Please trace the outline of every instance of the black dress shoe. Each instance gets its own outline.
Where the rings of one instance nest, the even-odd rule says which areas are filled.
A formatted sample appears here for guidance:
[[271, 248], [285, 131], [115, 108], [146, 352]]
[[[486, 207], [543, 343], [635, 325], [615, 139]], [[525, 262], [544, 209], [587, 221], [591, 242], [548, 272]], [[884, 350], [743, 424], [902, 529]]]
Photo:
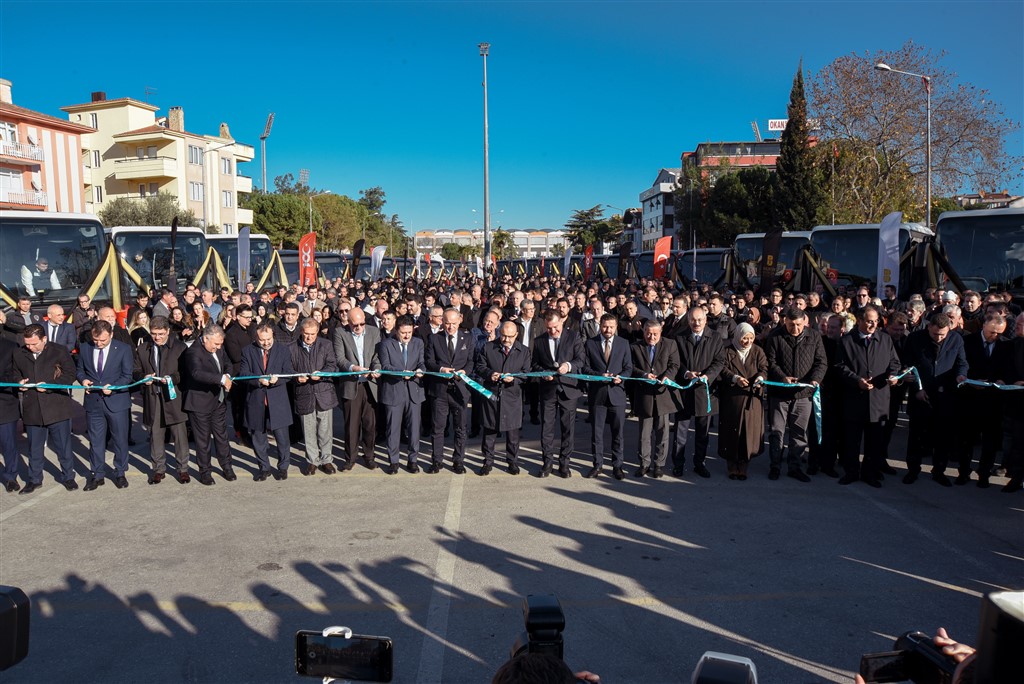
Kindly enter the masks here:
[[976, 485], [979, 488], [988, 488], [990, 485], [989, 478], [987, 474], [979, 474], [978, 479]]
[[453, 470], [454, 474], [466, 474], [466, 469], [463, 463], [459, 462], [454, 465]]
[[269, 471], [259, 471], [253, 476], [253, 480], [257, 482], [261, 482], [267, 480], [268, 476], [270, 475]]
[[703, 478], [710, 478], [711, 474], [709, 470], [702, 464], [694, 467], [694, 473]]
[[93, 479], [95, 478], [88, 478], [85, 486], [83, 487], [84, 491], [93, 491], [106, 483], [104, 478]]
[[738, 475], [734, 473], [729, 473], [728, 475], [728, 479], [732, 480], [736, 480], [738, 479]]
[[377, 464], [373, 458], [364, 459], [364, 464], [369, 470], [373, 470], [377, 468]]
[[952, 483], [946, 475], [942, 473], [932, 473], [932, 480], [944, 487], [952, 487]]
[[351, 470], [354, 466], [354, 460], [347, 460], [342, 462], [338, 469], [341, 472], [346, 472]]
[[544, 478], [549, 477], [553, 469], [553, 465], [549, 462], [544, 464], [540, 473], [540, 477]]
[[337, 470], [334, 465], [330, 463], [325, 463], [327, 464], [323, 464], [318, 468], [325, 474], [329, 475], [336, 474]]
[[918, 478], [918, 473], [914, 472], [907, 472], [902, 479], [903, 484], [913, 484]]
[[471, 431], [468, 436], [469, 439], [473, 439], [479, 436], [479, 431]]
[[584, 473], [583, 477], [590, 479], [598, 477], [601, 473], [602, 469], [601, 466], [593, 466], [590, 470]]
[[125, 476], [121, 475], [113, 478], [113, 482], [118, 489], [128, 488], [129, 484]]
[[4, 486], [6, 491], [11, 493], [19, 491], [21, 488], [19, 484], [13, 480], [8, 482]]
[[441, 470], [440, 464], [432, 463], [430, 466], [426, 467], [425, 472], [428, 474], [438, 474]]
[[662, 470], [659, 466], [654, 466], [650, 471], [650, 476], [655, 479], [662, 478], [664, 475]]
[[288, 471], [285, 469], [281, 469], [274, 471], [275, 480], [282, 481], [287, 480], [288, 476]]
[[537, 418], [531, 417], [530, 421], [532, 425], [540, 425], [540, 421], [539, 418]]
[[416, 463], [411, 463], [407, 465], [407, 471], [411, 474], [416, 474], [420, 472], [420, 466]]
[[1001, 489], [1001, 492], [1006, 493], [1014, 493], [1023, 489], [1024, 489], [1024, 478], [1015, 477], [1010, 479], [1008, 483]]
[[521, 471], [520, 467], [517, 464], [513, 463], [508, 466], [508, 471], [509, 475], [519, 475]]
[[881, 488], [882, 485], [881, 480], [875, 477], [865, 477], [862, 478], [865, 483], [874, 488]]
[[236, 481], [237, 477], [232, 468], [228, 467], [226, 468], [222, 468], [222, 476], [224, 480], [229, 481]]
[[634, 473], [634, 477], [640, 478], [644, 477], [648, 472], [648, 468], [643, 466], [639, 466]]
[[567, 465], [565, 466], [560, 466], [558, 470], [558, 474], [560, 478], [567, 479], [571, 478], [572, 474], [570, 469]]
[[795, 479], [801, 482], [811, 482], [811, 478], [807, 474], [802, 471], [798, 469], [788, 470], [787, 475], [789, 477]]
[[898, 470], [887, 463], [888, 462], [883, 461], [879, 468], [882, 473], [888, 475], [894, 475], [898, 474]]
[[158, 484], [164, 479], [165, 475], [164, 473], [151, 473], [148, 479], [148, 484], [153, 485]]
[[41, 483], [27, 483], [24, 487], [19, 490], [19, 495], [24, 495], [29, 494], [41, 488]]
[[388, 475], [393, 475], [398, 472], [398, 468], [397, 464], [389, 464], [382, 468], [383, 472]]
[[70, 478], [61, 482], [67, 491], [74, 491], [80, 488], [74, 478]]
[[736, 476], [737, 480], [742, 481], [746, 481], [749, 477], [745, 474], [741, 473]]
[[188, 484], [191, 480], [190, 476], [188, 472], [179, 472], [178, 477], [178, 481], [182, 484]]
[[210, 473], [204, 473], [199, 475], [197, 479], [202, 485], [207, 486], [211, 486], [215, 484], [215, 481]]
[[620, 467], [613, 467], [612, 474], [613, 478], [620, 481], [624, 479], [625, 475], [624, 470]]
[[820, 472], [832, 478], [839, 478], [840, 476], [838, 472], [834, 468], [831, 467], [827, 468], [821, 468]]
[[851, 484], [855, 482], [860, 478], [857, 476], [850, 474], [846, 474], [839, 479], [838, 482], [841, 485], [847, 485]]
[[777, 480], [780, 478], [781, 472], [779, 468], [775, 467], [771, 467], [769, 471], [768, 478], [770, 480]]
[[971, 478], [969, 473], [959, 473], [955, 480], [955, 484], [961, 486], [965, 485], [969, 483]]
[[479, 473], [478, 471], [479, 476], [488, 476], [492, 469], [492, 466], [488, 465], [485, 465], [480, 468]]

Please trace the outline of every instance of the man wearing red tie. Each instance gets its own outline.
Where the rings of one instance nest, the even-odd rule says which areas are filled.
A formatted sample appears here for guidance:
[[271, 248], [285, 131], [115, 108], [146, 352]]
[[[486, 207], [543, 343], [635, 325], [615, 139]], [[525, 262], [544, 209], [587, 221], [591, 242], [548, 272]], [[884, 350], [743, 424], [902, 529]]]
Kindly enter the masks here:
[[577, 332], [565, 328], [566, 319], [559, 312], [549, 311], [544, 317], [546, 332], [536, 339], [533, 353], [532, 366], [535, 372], [550, 371], [550, 376], [540, 378], [541, 423], [543, 466], [539, 477], [548, 477], [552, 471], [554, 459], [553, 450], [556, 440], [556, 424], [561, 434], [558, 451], [559, 466], [558, 473], [560, 477], [567, 478], [571, 477], [569, 465], [574, 442], [574, 430], [576, 418], [576, 403], [582, 393], [577, 379], [563, 376], [582, 371], [584, 364], [583, 345]]
[[[453, 469], [456, 474], [463, 474], [465, 470], [463, 462], [465, 452], [466, 408], [470, 400], [470, 390], [463, 380], [454, 377], [450, 379], [431, 377], [428, 382], [427, 393], [431, 400], [432, 410], [432, 463], [427, 472], [431, 474], [439, 472], [443, 463], [444, 434], [449, 414], [454, 425], [454, 438]], [[464, 331], [460, 335], [461, 313], [455, 309], [449, 309], [443, 313], [443, 326], [441, 331], [428, 337], [426, 341], [425, 362], [427, 371], [436, 372], [466, 374], [473, 371], [474, 345], [470, 334]]]
[[[262, 482], [273, 472], [274, 479], [286, 480], [290, 459], [290, 441], [288, 428], [292, 425], [292, 408], [288, 398], [287, 383], [291, 380], [277, 377], [294, 374], [290, 348], [283, 343], [275, 344], [275, 329], [270, 323], [264, 323], [256, 330], [257, 341], [243, 349], [240, 370], [241, 376], [265, 376], [252, 380], [245, 380], [249, 387], [246, 399], [245, 423], [251, 434], [254, 451], [260, 469], [253, 479]], [[268, 433], [272, 433], [275, 437], [277, 452], [277, 470], [271, 471], [268, 453], [269, 448]], [[317, 468], [308, 463], [306, 475], [312, 474]]]
[[98, 320], [93, 323], [90, 335], [93, 342], [82, 344], [77, 361], [77, 379], [87, 390], [84, 403], [88, 422], [87, 432], [90, 443], [91, 475], [83, 490], [92, 491], [105, 483], [105, 447], [109, 431], [114, 451], [114, 483], [117, 488], [126, 488], [128, 484], [125, 474], [128, 464], [128, 442], [131, 399], [128, 389], [113, 390], [108, 387], [129, 385], [133, 378], [134, 357], [132, 349], [113, 338], [113, 329], [107, 321]]
[[[596, 477], [601, 473], [604, 459], [604, 428], [606, 421], [611, 427], [613, 478], [623, 480], [623, 433], [625, 422], [626, 393], [623, 389], [621, 377], [632, 376], [633, 368], [629, 343], [617, 333], [618, 326], [616, 315], [605, 313], [599, 319], [600, 333], [585, 342], [585, 374], [614, 377], [613, 382], [596, 382], [591, 384], [588, 393], [588, 406], [592, 429], [592, 440], [593, 468], [584, 476], [588, 478]], [[592, 301], [601, 302], [596, 296]]]

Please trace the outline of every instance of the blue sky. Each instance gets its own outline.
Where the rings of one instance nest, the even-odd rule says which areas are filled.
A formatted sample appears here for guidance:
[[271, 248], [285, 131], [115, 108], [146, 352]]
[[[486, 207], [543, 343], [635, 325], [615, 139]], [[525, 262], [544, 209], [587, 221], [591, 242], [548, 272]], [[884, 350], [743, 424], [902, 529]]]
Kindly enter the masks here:
[[[260, 183], [259, 138], [269, 111], [277, 114], [267, 153], [268, 178], [308, 167], [312, 186], [358, 197], [358, 190], [380, 184], [387, 194], [386, 212], [399, 214], [409, 231], [482, 226], [482, 65], [476, 44], [490, 42], [489, 71], [492, 223], [513, 229], [559, 227], [575, 209], [601, 204], [632, 207], [662, 167], [678, 167], [680, 154], [705, 141], [750, 139], [753, 119], [766, 136], [768, 118], [784, 118], [793, 75], [800, 58], [812, 74], [839, 55], [898, 48], [908, 40], [948, 53], [943, 62], [961, 80], [988, 89], [1013, 121], [1024, 120], [1023, 2], [530, 2], [61, 2], [0, 0], [0, 75], [13, 82], [15, 104], [60, 116], [59, 106], [88, 101], [91, 90], [144, 100], [146, 86], [158, 89], [149, 99], [160, 107], [183, 106], [188, 131], [215, 134], [225, 120], [236, 139], [257, 146], [257, 159], [240, 170]], [[1020, 155], [1024, 140], [1018, 132], [1009, 144]], [[1007, 184], [1016, 193], [1024, 192], [1020, 178]]]

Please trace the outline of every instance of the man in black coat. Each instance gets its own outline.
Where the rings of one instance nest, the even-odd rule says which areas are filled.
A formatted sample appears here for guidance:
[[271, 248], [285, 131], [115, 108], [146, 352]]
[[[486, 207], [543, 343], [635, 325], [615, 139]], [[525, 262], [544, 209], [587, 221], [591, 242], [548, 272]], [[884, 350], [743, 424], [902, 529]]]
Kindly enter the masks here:
[[187, 414], [195, 441], [197, 462], [199, 470], [199, 483], [212, 486], [210, 443], [212, 437], [224, 479], [230, 481], [238, 479], [231, 466], [231, 457], [226, 424], [226, 395], [233, 385], [229, 373], [230, 361], [222, 348], [225, 334], [220, 326], [210, 325], [184, 355], [186, 384], [183, 407]]
[[583, 345], [577, 333], [563, 328], [567, 320], [558, 312], [550, 311], [544, 317], [546, 332], [536, 339], [532, 362], [533, 372], [550, 371], [551, 375], [540, 378], [539, 399], [541, 406], [541, 427], [543, 466], [539, 477], [547, 477], [552, 471], [554, 459], [553, 448], [556, 443], [556, 425], [561, 429], [558, 453], [560, 477], [567, 478], [571, 477], [569, 465], [574, 443], [574, 432], [577, 400], [582, 393], [578, 379], [563, 377], [567, 374], [580, 372], [584, 365]]
[[[150, 431], [150, 453], [153, 469], [148, 479], [149, 484], [158, 484], [164, 479], [166, 471], [165, 450], [166, 431], [170, 430], [173, 441], [179, 482], [184, 483], [191, 481], [188, 473], [189, 449], [185, 414], [182, 408], [182, 395], [180, 365], [182, 356], [187, 349], [186, 345], [170, 333], [170, 325], [167, 317], [154, 317], [150, 323], [151, 339], [144, 342], [137, 350], [134, 380], [138, 381], [148, 376], [153, 376], [153, 380], [143, 386], [142, 393], [144, 409], [143, 413]], [[175, 398], [171, 398], [166, 380], [169, 376], [175, 391]]]
[[[888, 464], [889, 450], [892, 436], [896, 427], [899, 412], [907, 396], [911, 383], [903, 382], [890, 388], [889, 416], [883, 431], [884, 449], [884, 457], [881, 467], [884, 474], [896, 474], [896, 469]], [[906, 359], [906, 343], [909, 326], [909, 319], [906, 313], [898, 311], [890, 316], [885, 331], [892, 341], [894, 349], [900, 361], [901, 370], [910, 366]]]
[[[1024, 391], [1008, 391], [1006, 415], [1010, 417], [1011, 434], [1010, 451], [1004, 459], [1010, 481], [1000, 490], [1005, 493], [1014, 493], [1024, 489]], [[1014, 337], [1005, 344], [1005, 363], [1004, 382], [1024, 387], [1024, 316], [1018, 316], [1015, 322]]]
[[[240, 375], [239, 371], [243, 349], [256, 341], [255, 333], [254, 314], [250, 306], [243, 304], [236, 307], [235, 319], [225, 330], [224, 349], [229, 359], [230, 365], [229, 375]], [[251, 445], [251, 439], [244, 428], [245, 395], [246, 389], [244, 383], [234, 383], [229, 394], [231, 409], [232, 423], [237, 439], [244, 444]]]
[[[426, 472], [432, 474], [439, 472], [443, 465], [444, 433], [449, 415], [453, 418], [454, 436], [453, 469], [456, 474], [463, 474], [465, 470], [463, 463], [465, 453], [466, 411], [471, 391], [466, 383], [456, 378], [446, 379], [434, 376], [427, 376], [426, 390], [431, 408], [432, 442], [432, 462]], [[475, 344], [469, 332], [460, 331], [461, 315], [455, 308], [443, 312], [443, 329], [427, 338], [425, 350], [425, 363], [427, 372], [470, 374], [473, 370]]]
[[320, 469], [324, 474], [333, 474], [337, 471], [333, 463], [333, 413], [338, 404], [338, 397], [331, 379], [318, 377], [317, 373], [337, 373], [338, 367], [333, 344], [319, 335], [319, 325], [315, 319], [307, 318], [301, 323], [302, 335], [298, 344], [291, 349], [292, 365], [294, 373], [307, 373], [311, 375], [296, 377], [293, 390], [295, 403], [294, 410], [300, 419], [304, 438], [305, 455], [307, 460], [306, 468]]
[[483, 465], [478, 473], [483, 477], [491, 473], [494, 457], [494, 444], [497, 432], [504, 432], [506, 441], [506, 456], [510, 475], [519, 475], [518, 453], [523, 416], [522, 389], [525, 379], [506, 375], [528, 373], [532, 367], [531, 354], [525, 345], [516, 341], [518, 333], [515, 323], [508, 321], [501, 326], [499, 335], [496, 340], [484, 343], [476, 355], [474, 369], [481, 383], [495, 395], [491, 400], [482, 403], [481, 427], [483, 432], [482, 445]]
[[[958, 414], [962, 416], [956, 484], [963, 485], [970, 481], [970, 471], [974, 445], [980, 437], [982, 445], [978, 469], [978, 486], [984, 488], [988, 486], [989, 475], [1003, 440], [1003, 409], [1006, 398], [1005, 391], [967, 385], [957, 391]], [[968, 379], [1002, 383], [1008, 369], [1008, 360], [1004, 358], [1008, 350], [1006, 343], [1007, 324], [1005, 318], [997, 314], [989, 314], [984, 318], [979, 331], [966, 335], [964, 339], [964, 349], [968, 367]]]
[[[9, 492], [17, 492], [20, 488], [17, 479], [20, 460], [16, 445], [17, 425], [20, 415], [20, 409], [17, 390], [13, 388], [0, 388], [0, 453], [3, 457], [4, 468], [0, 475], [0, 485]], [[14, 355], [18, 349], [18, 345], [5, 337], [0, 337], [0, 382], [11, 383], [20, 380], [15, 371], [14, 362]]]
[[731, 343], [736, 327], [736, 322], [724, 312], [724, 298], [721, 294], [715, 293], [708, 300], [707, 328], [709, 332], [719, 337], [723, 344]]
[[[252, 437], [254, 452], [259, 468], [253, 480], [264, 481], [272, 472], [275, 479], [282, 480], [287, 479], [291, 446], [288, 430], [293, 421], [293, 409], [289, 402], [287, 386], [293, 378], [280, 376], [288, 376], [294, 373], [291, 362], [291, 348], [276, 341], [274, 326], [264, 323], [257, 330], [257, 342], [244, 348], [240, 370], [241, 376], [270, 376], [238, 381], [247, 383], [249, 390], [246, 397], [246, 426]], [[274, 435], [276, 443], [277, 467], [272, 470], [270, 465], [268, 433]], [[303, 474], [309, 475], [315, 472], [315, 466], [307, 465]]]
[[[785, 314], [784, 325], [769, 335], [764, 346], [769, 367], [769, 380], [791, 384], [808, 384], [816, 386], [823, 380], [827, 369], [827, 360], [820, 334], [807, 326], [808, 319], [805, 311], [792, 306]], [[769, 418], [770, 422], [769, 443], [770, 462], [769, 479], [777, 480], [781, 474], [783, 438], [788, 426], [789, 440], [787, 454], [788, 475], [802, 482], [809, 482], [810, 478], [801, 469], [800, 465], [807, 448], [807, 425], [812, 416], [811, 398], [814, 388], [772, 388], [769, 393]]]
[[[47, 438], [58, 457], [62, 473], [61, 482], [68, 491], [77, 489], [70, 439], [74, 403], [69, 390], [26, 389], [22, 390], [22, 418], [29, 440], [29, 471], [25, 486], [21, 489], [20, 494], [28, 494], [40, 488], [42, 484], [45, 446]], [[43, 326], [31, 323], [22, 330], [23, 346], [14, 353], [14, 380], [24, 383], [47, 383], [71, 385], [76, 381], [77, 370], [72, 356], [65, 347], [48, 342]]]
[[[895, 375], [900, 371], [900, 363], [890, 337], [880, 331], [881, 313], [873, 304], [867, 304], [857, 315], [857, 330], [842, 337], [838, 345], [837, 364], [842, 379], [843, 391], [844, 444], [842, 450], [842, 460], [844, 475], [838, 482], [845, 485], [861, 479], [872, 487], [880, 487], [882, 478], [881, 464], [884, 459], [884, 427], [889, 418], [889, 387], [896, 384]], [[860, 451], [862, 436], [864, 443], [864, 461], [860, 464]]]
[[[613, 477], [617, 480], [624, 479], [623, 466], [624, 457], [623, 438], [627, 398], [621, 377], [631, 377], [633, 369], [630, 346], [625, 339], [617, 335], [617, 318], [612, 314], [605, 313], [601, 316], [599, 334], [585, 341], [585, 374], [612, 377], [614, 382], [591, 383], [588, 392], [588, 406], [592, 432], [591, 442], [593, 461], [593, 468], [583, 476], [591, 479], [601, 473], [605, 456], [604, 443], [604, 430], [606, 422], [610, 425], [612, 442], [611, 447]], [[592, 297], [593, 301], [603, 310], [599, 297]]]
[[[518, 319], [515, 321], [518, 328], [518, 341], [527, 347], [532, 357], [532, 355], [536, 340], [544, 331], [544, 323], [536, 314], [537, 305], [533, 299], [527, 298], [520, 303]], [[524, 397], [524, 403], [528, 405], [531, 424], [540, 425], [538, 387], [536, 383], [528, 382], [523, 384], [522, 389]]]
[[690, 389], [678, 392], [676, 396], [679, 408], [674, 435], [675, 448], [672, 454], [673, 464], [673, 476], [680, 477], [684, 474], [685, 462], [685, 451], [691, 422], [695, 431], [693, 470], [700, 477], [707, 478], [711, 476], [705, 464], [712, 418], [718, 411], [718, 398], [711, 392], [709, 409], [709, 394], [725, 364], [725, 345], [720, 336], [706, 326], [706, 313], [702, 307], [697, 306], [690, 309], [687, 315], [689, 331], [678, 335], [675, 339], [679, 346], [679, 374], [675, 381], [684, 386], [698, 378], [704, 378], [707, 384], [700, 382]]
[[[675, 379], [680, 369], [679, 346], [675, 340], [669, 340], [662, 337], [663, 324], [655, 319], [647, 319], [643, 329], [644, 341], [632, 344], [632, 356], [633, 376], [662, 381], [656, 384], [638, 383], [633, 399], [633, 409], [640, 422], [640, 444], [639, 453], [640, 465], [635, 473], [635, 477], [643, 477], [648, 474], [655, 478], [660, 478], [667, 459], [669, 444], [669, 420], [678, 408], [675, 390], [663, 384], [664, 379]], [[655, 451], [652, 457], [652, 429], [654, 434]]]

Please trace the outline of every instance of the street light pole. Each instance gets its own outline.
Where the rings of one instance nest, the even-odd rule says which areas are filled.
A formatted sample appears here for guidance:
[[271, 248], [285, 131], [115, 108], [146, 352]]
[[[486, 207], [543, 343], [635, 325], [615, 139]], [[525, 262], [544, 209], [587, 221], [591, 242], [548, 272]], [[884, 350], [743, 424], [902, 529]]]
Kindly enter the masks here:
[[487, 72], [487, 57], [489, 53], [489, 43], [481, 43], [478, 45], [483, 62], [483, 128], [484, 138], [483, 142], [484, 156], [484, 172], [483, 176], [484, 186], [483, 212], [484, 230], [484, 265], [485, 269], [489, 266], [491, 259], [490, 224], [489, 203], [489, 142], [488, 119]]
[[884, 63], [877, 63], [874, 68], [880, 71], [896, 73], [916, 78], [920, 78], [925, 87], [926, 93], [926, 190], [925, 225], [931, 227], [932, 200], [931, 147], [931, 100], [932, 80], [930, 76], [896, 69]]

